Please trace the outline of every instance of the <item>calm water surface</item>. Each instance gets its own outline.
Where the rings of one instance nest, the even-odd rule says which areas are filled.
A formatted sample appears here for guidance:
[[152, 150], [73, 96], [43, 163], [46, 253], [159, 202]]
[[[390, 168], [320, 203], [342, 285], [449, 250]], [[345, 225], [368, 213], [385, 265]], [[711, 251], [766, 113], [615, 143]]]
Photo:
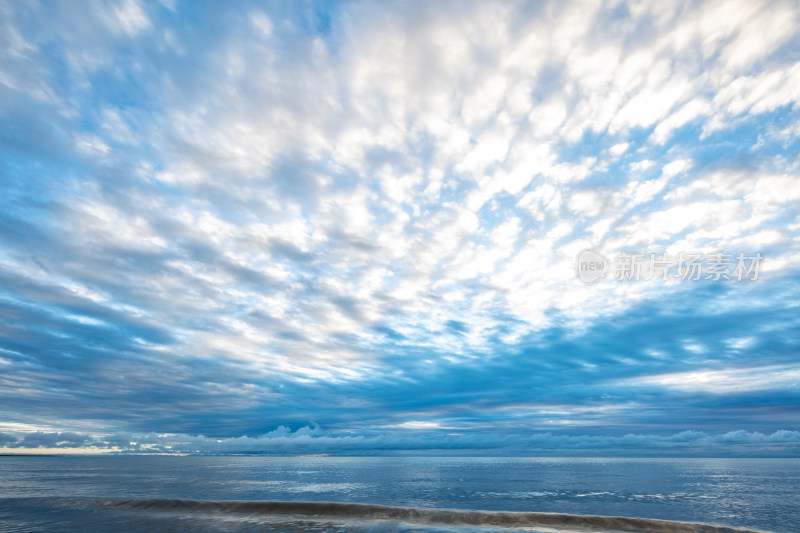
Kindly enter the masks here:
[[154, 512], [148, 513], [103, 509], [90, 505], [94, 500], [120, 498], [224, 500], [271, 500], [353, 502], [412, 507], [541, 512], [638, 517], [723, 524], [784, 533], [800, 532], [800, 459], [622, 459], [542, 458], [204, 457], [136, 456], [62, 456], [58, 457], [0, 457], [0, 531], [178, 531], [298, 531], [363, 530], [454, 531], [466, 528], [416, 528], [399, 524], [364, 525], [351, 520], [325, 523], [301, 520], [266, 524], [263, 518]]

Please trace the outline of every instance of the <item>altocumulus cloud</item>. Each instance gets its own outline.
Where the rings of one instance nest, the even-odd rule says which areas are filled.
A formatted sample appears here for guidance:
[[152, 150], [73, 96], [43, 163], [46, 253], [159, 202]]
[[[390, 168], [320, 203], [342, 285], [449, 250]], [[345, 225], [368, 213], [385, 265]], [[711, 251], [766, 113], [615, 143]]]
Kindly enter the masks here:
[[[450, 450], [514, 453], [798, 454], [800, 219], [799, 141], [800, 9], [795, 2], [369, 2], [208, 5], [127, 1], [92, 2], [78, 12], [66, 4], [0, 3], [0, 317], [0, 449], [194, 453], [353, 453]], [[765, 258], [758, 281], [578, 282], [574, 257], [588, 247], [605, 253], [760, 252]]]

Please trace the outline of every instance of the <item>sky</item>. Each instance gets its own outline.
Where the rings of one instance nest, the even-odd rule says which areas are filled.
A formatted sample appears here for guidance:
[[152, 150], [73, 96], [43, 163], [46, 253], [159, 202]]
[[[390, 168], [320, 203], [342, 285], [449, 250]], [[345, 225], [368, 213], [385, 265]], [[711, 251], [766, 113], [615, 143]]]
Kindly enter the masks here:
[[258, 453], [693, 456], [800, 456], [800, 4], [792, 1], [545, 1], [143, 2], [0, 2], [0, 453]]

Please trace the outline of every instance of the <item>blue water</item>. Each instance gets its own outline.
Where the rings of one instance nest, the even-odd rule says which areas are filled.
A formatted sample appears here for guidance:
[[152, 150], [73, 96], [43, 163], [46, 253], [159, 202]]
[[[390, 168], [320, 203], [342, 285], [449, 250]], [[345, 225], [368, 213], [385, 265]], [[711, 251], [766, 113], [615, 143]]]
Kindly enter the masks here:
[[[144, 512], [104, 509], [90, 505], [93, 500], [124, 498], [215, 500], [261, 500], [352, 502], [410, 507], [538, 512], [635, 517], [720, 524], [785, 533], [800, 532], [800, 459], [600, 459], [564, 458], [222, 457], [128, 456], [61, 456], [57, 457], [0, 457], [0, 531], [262, 531], [358, 530], [367, 527], [351, 521], [318, 522], [299, 519], [266, 527], [263, 519], [245, 516], [199, 516], [161, 511]], [[390, 530], [419, 530], [405, 526], [382, 524]]]

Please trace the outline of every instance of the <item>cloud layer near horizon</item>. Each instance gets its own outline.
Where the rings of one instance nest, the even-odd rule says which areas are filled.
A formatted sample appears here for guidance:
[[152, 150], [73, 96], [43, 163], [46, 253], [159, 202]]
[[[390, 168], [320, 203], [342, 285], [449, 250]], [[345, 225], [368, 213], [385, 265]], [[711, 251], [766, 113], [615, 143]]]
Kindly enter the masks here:
[[379, 454], [387, 452], [457, 454], [505, 454], [580, 455], [588, 453], [596, 455], [656, 454], [664, 456], [698, 455], [729, 456], [768, 456], [777, 453], [796, 455], [800, 452], [800, 432], [781, 430], [768, 435], [757, 432], [734, 431], [716, 435], [695, 431], [685, 431], [672, 435], [650, 435], [628, 434], [617, 436], [579, 435], [557, 435], [548, 433], [490, 435], [451, 435], [434, 432], [418, 432], [412, 435], [358, 434], [329, 434], [316, 427], [303, 427], [294, 432], [285, 426], [279, 426], [276, 430], [257, 437], [209, 438], [204, 436], [172, 434], [115, 434], [99, 437], [88, 434], [35, 432], [16, 435], [0, 434], [0, 444], [11, 450], [18, 448], [60, 453], [93, 453], [231, 454]]
[[[79, 13], [63, 4], [0, 2], [0, 185], [0, 431], [15, 436], [7, 446], [47, 447], [64, 433], [88, 448], [114, 435], [205, 435], [201, 442], [246, 443], [283, 425], [296, 430], [317, 423], [337, 439], [353, 434], [380, 449], [454, 441], [465, 449], [517, 437], [520, 450], [532, 449], [520, 435], [548, 435], [568, 448], [570, 439], [598, 439], [596, 448], [626, 448], [626, 434], [658, 441], [695, 431], [692, 446], [716, 449], [718, 435], [761, 435], [769, 453], [798, 453], [794, 440], [767, 441], [797, 431], [800, 388], [798, 289], [800, 250], [799, 140], [800, 10], [794, 2], [386, 2], [207, 5], [97, 1]], [[757, 281], [579, 283], [573, 270], [576, 253], [591, 246], [606, 253], [757, 252], [767, 258]]]

